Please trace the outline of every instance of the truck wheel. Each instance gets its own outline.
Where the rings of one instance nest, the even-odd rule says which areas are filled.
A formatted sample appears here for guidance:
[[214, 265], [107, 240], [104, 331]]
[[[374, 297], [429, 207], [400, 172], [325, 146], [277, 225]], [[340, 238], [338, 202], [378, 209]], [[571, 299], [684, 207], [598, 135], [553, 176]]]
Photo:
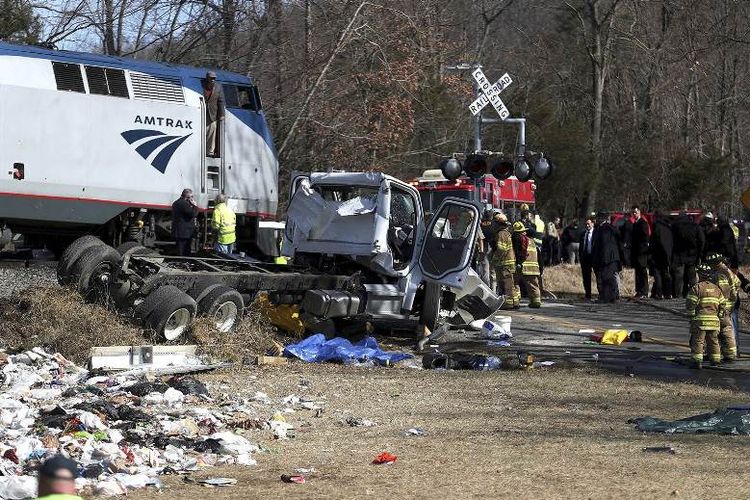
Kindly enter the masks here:
[[242, 312], [244, 308], [244, 303], [241, 294], [237, 291], [224, 285], [219, 285], [211, 290], [198, 304], [199, 313], [208, 317], [214, 324], [216, 329], [222, 333], [227, 333], [235, 330], [241, 319]]
[[195, 317], [196, 311], [196, 304], [194, 300], [182, 291], [171, 295], [165, 300], [160, 303], [156, 307], [146, 319], [146, 326], [154, 330], [158, 336], [163, 338], [168, 341], [174, 341], [183, 335], [187, 330]]
[[119, 268], [121, 257], [115, 249], [103, 244], [93, 246], [85, 250], [72, 266], [70, 272], [71, 284], [75, 285], [80, 294], [86, 299], [98, 301], [104, 299], [108, 296], [109, 285], [113, 280], [115, 274]]
[[71, 268], [83, 253], [91, 247], [105, 244], [98, 238], [91, 235], [87, 235], [77, 239], [66, 248], [62, 253], [58, 262], [57, 273], [58, 283], [61, 285], [67, 285], [72, 283], [71, 272]]
[[432, 282], [426, 282], [425, 284], [424, 297], [420, 319], [420, 323], [430, 329], [430, 331], [434, 331], [439, 326], [439, 316], [442, 291], [442, 287], [440, 284]]
[[165, 285], [151, 291], [144, 299], [141, 303], [136, 306], [135, 311], [135, 317], [140, 320], [145, 322], [146, 320], [159, 304], [169, 299], [171, 296], [183, 293], [178, 287], [171, 285]]

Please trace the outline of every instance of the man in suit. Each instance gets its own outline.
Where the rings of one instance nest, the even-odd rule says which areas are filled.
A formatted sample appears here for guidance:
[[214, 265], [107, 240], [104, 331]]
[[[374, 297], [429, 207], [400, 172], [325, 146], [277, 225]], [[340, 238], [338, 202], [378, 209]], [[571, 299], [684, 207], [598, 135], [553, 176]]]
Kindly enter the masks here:
[[190, 256], [191, 250], [191, 241], [194, 236], [196, 224], [194, 223], [198, 213], [197, 205], [193, 198], [193, 193], [191, 189], [184, 189], [180, 198], [173, 203], [172, 208], [172, 235], [175, 240], [178, 255], [183, 256]]
[[225, 103], [223, 90], [220, 84], [216, 83], [216, 73], [210, 70], [202, 82], [203, 87], [206, 111], [206, 148], [207, 156], [212, 157], [219, 157], [219, 127], [225, 116]]
[[632, 207], [633, 229], [631, 240], [631, 263], [635, 272], [635, 279], [636, 297], [644, 299], [648, 297], [648, 270], [649, 244], [650, 230], [647, 222], [642, 216], [638, 206]]
[[616, 302], [619, 296], [619, 291], [617, 274], [621, 269], [621, 257], [622, 251], [618, 233], [612, 226], [606, 213], [601, 211], [597, 216], [599, 224], [594, 233], [593, 246], [593, 266], [596, 273], [599, 290], [599, 303], [611, 303]]
[[585, 293], [585, 299], [588, 300], [592, 299], [591, 281], [593, 265], [593, 252], [594, 230], [594, 222], [592, 218], [587, 218], [585, 222], [585, 228], [581, 235], [579, 243], [579, 255], [584, 289]]

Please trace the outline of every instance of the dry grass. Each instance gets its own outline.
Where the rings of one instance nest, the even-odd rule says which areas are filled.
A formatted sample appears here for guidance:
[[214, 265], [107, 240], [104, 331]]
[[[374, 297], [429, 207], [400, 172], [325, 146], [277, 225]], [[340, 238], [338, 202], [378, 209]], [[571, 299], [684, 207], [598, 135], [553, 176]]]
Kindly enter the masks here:
[[[549, 267], [545, 267], [543, 279], [545, 289], [557, 295], [583, 295], [584, 291], [580, 265], [561, 264]], [[621, 274], [622, 281], [621, 286], [621, 296], [632, 296], [635, 292], [635, 284], [634, 271], [631, 269], [624, 269]], [[592, 275], [592, 294], [597, 295], [595, 276]]]
[[51, 286], [27, 289], [10, 298], [0, 300], [0, 345], [9, 350], [24, 350], [42, 346], [60, 353], [79, 364], [85, 363], [88, 358], [89, 350], [92, 346], [137, 345], [142, 344], [147, 340], [140, 330], [128, 324], [114, 312], [103, 306], [84, 303], [78, 294], [70, 290]]
[[[125, 317], [113, 310], [101, 305], [85, 303], [75, 291], [51, 286], [27, 289], [9, 298], [0, 300], [0, 347], [12, 351], [43, 347], [60, 353], [79, 364], [83, 364], [87, 361], [90, 348], [95, 346], [134, 345], [159, 342], [152, 333], [144, 332]], [[277, 331], [258, 307], [249, 307], [236, 332], [223, 334], [216, 331], [207, 319], [197, 319], [190, 334], [179, 341], [185, 343], [196, 343], [202, 346], [202, 352], [220, 361], [241, 363], [250, 355], [265, 354], [278, 343], [283, 344], [290, 339]]]
[[[747, 399], [747, 394], [689, 384], [645, 381], [591, 370], [512, 372], [433, 372], [403, 368], [375, 369], [295, 363], [289, 368], [263, 367], [239, 374], [206, 376], [210, 389], [221, 385], [222, 391], [244, 397], [263, 390], [277, 403], [268, 407], [269, 416], [283, 396], [294, 394], [325, 402], [321, 419], [302, 409], [285, 416], [297, 429], [295, 440], [273, 442], [266, 431], [248, 431], [248, 438], [272, 451], [256, 455], [259, 466], [248, 468], [227, 467], [212, 469], [196, 475], [237, 478], [237, 486], [208, 492], [204, 488], [183, 483], [179, 477], [164, 476], [167, 489], [161, 493], [138, 491], [130, 496], [135, 499], [203, 498], [209, 494], [215, 500], [265, 497], [278, 498], [518, 498], [744, 498], [750, 496], [750, 486], [739, 479], [746, 473], [750, 438], [735, 436], [648, 435], [636, 431], [626, 420], [640, 416], [680, 418]], [[283, 484], [278, 478], [301, 467], [317, 469], [305, 485]], [[376, 420], [378, 427], [353, 428], [341, 423], [349, 415]], [[369, 463], [381, 451], [388, 451], [400, 457], [393, 466], [374, 466]], [[644, 453], [643, 446], [675, 446], [677, 455]], [[425, 437], [405, 437], [404, 431], [416, 425], [427, 430]], [[299, 387], [302, 378], [310, 390]]]
[[259, 308], [252, 306], [247, 308], [241, 323], [234, 332], [226, 333], [221, 333], [216, 330], [211, 322], [205, 318], [200, 318], [194, 323], [191, 333], [192, 338], [200, 347], [202, 352], [220, 361], [241, 364], [249, 357], [256, 355], [262, 355], [274, 350], [278, 346], [282, 346], [292, 340], [277, 329], [268, 319]]

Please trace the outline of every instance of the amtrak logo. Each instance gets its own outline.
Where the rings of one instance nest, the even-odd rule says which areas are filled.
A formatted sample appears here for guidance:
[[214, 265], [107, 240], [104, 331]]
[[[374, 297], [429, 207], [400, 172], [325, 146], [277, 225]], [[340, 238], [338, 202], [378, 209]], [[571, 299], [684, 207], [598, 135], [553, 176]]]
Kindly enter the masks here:
[[159, 150], [151, 162], [152, 166], [164, 174], [172, 157], [181, 144], [193, 134], [183, 136], [167, 135], [161, 131], [144, 129], [134, 129], [122, 133], [121, 136], [131, 145], [148, 138], [137, 146], [135, 150], [143, 159], [148, 161], [149, 157], [155, 152]]

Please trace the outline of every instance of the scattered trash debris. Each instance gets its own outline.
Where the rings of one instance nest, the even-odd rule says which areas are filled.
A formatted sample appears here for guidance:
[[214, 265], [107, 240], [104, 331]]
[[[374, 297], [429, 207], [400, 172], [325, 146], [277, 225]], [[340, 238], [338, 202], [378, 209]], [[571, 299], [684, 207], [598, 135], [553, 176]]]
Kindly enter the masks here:
[[488, 341], [487, 340], [487, 345], [494, 347], [511, 347], [511, 343], [507, 341], [503, 340], [498, 341], [492, 340]]
[[302, 475], [282, 475], [281, 480], [286, 483], [288, 483], [305, 484], [306, 480], [304, 476]]
[[411, 428], [406, 431], [404, 435], [411, 436], [423, 436], [425, 435], [425, 431], [424, 429], [419, 427], [414, 427], [416, 428]]
[[119, 370], [141, 367], [160, 368], [170, 366], [203, 365], [202, 361], [197, 354], [197, 345], [142, 345], [138, 346], [122, 346], [94, 347], [90, 349], [89, 369]]
[[540, 361], [538, 362], [534, 362], [534, 367], [550, 367], [554, 365], [556, 363], [553, 361]]
[[298, 468], [294, 469], [294, 472], [301, 475], [311, 475], [316, 473], [317, 472], [315, 468]]
[[[269, 396], [260, 392], [249, 398], [224, 394], [214, 399], [208, 387], [195, 377], [184, 375], [161, 377], [152, 372], [146, 376], [140, 369], [114, 373], [98, 370], [91, 372], [75, 365], [58, 354], [50, 354], [40, 348], [8, 356], [0, 367], [0, 473], [0, 498], [19, 499], [36, 495], [36, 478], [27, 474], [48, 456], [63, 452], [79, 463], [81, 476], [76, 482], [85, 495], [124, 495], [129, 490], [150, 487], [161, 488], [160, 475], [190, 474], [211, 466], [235, 465], [256, 466], [254, 455], [261, 449], [240, 433], [255, 428], [279, 439], [288, 438], [294, 428], [279, 411], [269, 419], [255, 417], [259, 414], [268, 415]], [[209, 486], [231, 486], [237, 481], [229, 478], [210, 478], [192, 481]], [[311, 410], [320, 409], [315, 402], [294, 396], [287, 400], [292, 406]]]
[[669, 446], [662, 446], [660, 447], [645, 447], [641, 450], [644, 452], [653, 453], [664, 453], [675, 454], [677, 453], [675, 449], [673, 447]]
[[739, 435], [750, 435], [750, 405], [718, 409], [711, 413], [702, 414], [674, 421], [663, 420], [650, 417], [643, 417], [630, 420], [629, 423], [635, 423], [636, 429], [644, 432], [671, 433], [705, 433]]
[[323, 334], [315, 334], [296, 344], [289, 345], [285, 348], [284, 355], [291, 357], [296, 357], [304, 361], [317, 363], [331, 361], [337, 361], [349, 364], [360, 362], [373, 361], [381, 365], [390, 365], [409, 358], [414, 357], [410, 354], [399, 352], [386, 352], [380, 349], [375, 338], [367, 337], [353, 345], [348, 339], [338, 338], [327, 340]]
[[512, 318], [508, 316], [497, 316], [491, 320], [485, 320], [480, 331], [484, 337], [491, 339], [502, 340], [506, 340], [512, 337], [511, 328], [511, 324]]
[[196, 480], [197, 483], [209, 487], [226, 487], [235, 485], [238, 480], [231, 478], [217, 477], [219, 478], [208, 478]]
[[397, 461], [397, 456], [387, 452], [381, 452], [372, 462], [373, 465], [391, 465]]
[[257, 356], [255, 359], [255, 364], [261, 366], [282, 366], [288, 364], [289, 359], [284, 357], [278, 356]]
[[590, 329], [582, 329], [578, 332], [588, 334], [591, 342], [606, 345], [620, 345], [625, 342], [642, 342], [642, 332], [636, 330], [630, 331], [622, 329], [609, 329], [601, 331], [598, 331]]
[[458, 353], [443, 354], [441, 353], [431, 353], [423, 356], [423, 367], [427, 369], [467, 370], [498, 370], [502, 368], [502, 361], [499, 357]]
[[376, 427], [378, 424], [374, 421], [357, 417], [350, 416], [346, 420], [347, 424], [352, 427]]

